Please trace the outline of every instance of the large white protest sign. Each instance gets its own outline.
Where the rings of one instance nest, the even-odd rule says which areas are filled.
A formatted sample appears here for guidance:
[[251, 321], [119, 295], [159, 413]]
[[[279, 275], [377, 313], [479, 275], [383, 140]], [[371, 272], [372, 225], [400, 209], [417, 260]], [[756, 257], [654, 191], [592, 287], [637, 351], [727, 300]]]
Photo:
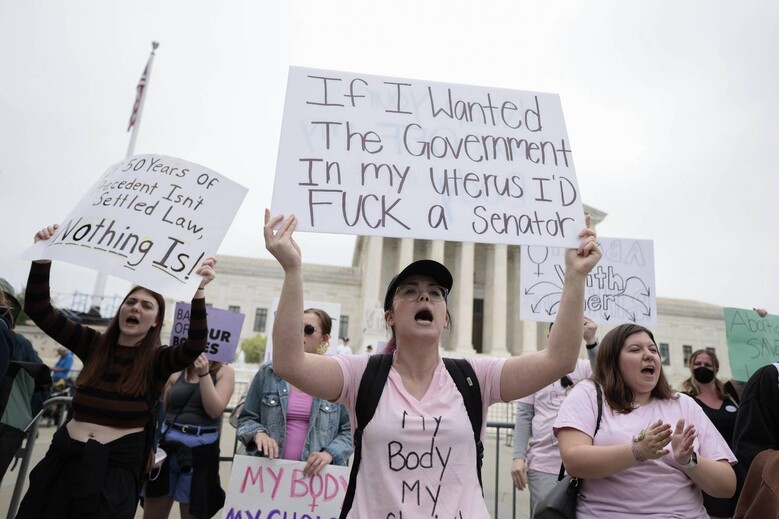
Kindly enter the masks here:
[[[600, 324], [616, 324], [629, 322], [650, 326], [656, 324], [657, 315], [655, 289], [653, 244], [651, 240], [608, 238], [598, 238], [604, 256], [587, 277], [585, 291], [585, 314]], [[564, 249], [533, 246], [524, 246], [522, 250], [520, 266], [520, 319], [549, 322], [554, 321], [558, 309], [563, 286], [565, 269]]]
[[227, 519], [291, 518], [306, 519], [337, 519], [347, 490], [349, 477], [349, 467], [328, 465], [318, 474], [306, 477], [303, 473], [305, 462], [236, 455], [233, 462], [222, 518]]
[[[340, 321], [341, 307], [340, 303], [304, 300], [304, 309], [313, 308], [317, 308], [325, 311], [330, 316], [332, 321], [329, 346], [326, 355], [332, 355], [336, 352], [340, 330]], [[271, 312], [266, 325], [268, 331], [267, 336], [264, 362], [268, 362], [272, 361], [272, 349], [273, 351], [272, 331], [275, 319], [275, 315], [279, 302], [279, 297], [272, 298], [272, 305]], [[303, 331], [303, 322], [300, 322], [301, 335]]]
[[207, 168], [181, 159], [160, 155], [136, 155], [109, 167], [60, 225], [59, 229], [51, 239], [39, 242], [22, 254], [26, 259], [57, 259], [96, 269], [149, 288], [179, 300], [191, 299], [201, 278], [194, 272], [205, 257], [215, 254], [247, 192], [246, 188]]
[[273, 214], [298, 215], [298, 230], [307, 231], [493, 243], [577, 246], [577, 232], [586, 226], [559, 96], [553, 94], [462, 85], [292, 67], [289, 76], [272, 203]]

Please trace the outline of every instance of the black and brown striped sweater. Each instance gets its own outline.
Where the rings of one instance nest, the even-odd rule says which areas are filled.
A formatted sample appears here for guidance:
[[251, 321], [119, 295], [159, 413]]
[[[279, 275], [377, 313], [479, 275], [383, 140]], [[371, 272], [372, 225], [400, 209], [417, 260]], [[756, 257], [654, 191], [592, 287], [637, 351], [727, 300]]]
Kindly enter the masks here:
[[[119, 428], [145, 427], [148, 423], [150, 410], [148, 394], [131, 395], [120, 394], [118, 386], [121, 372], [133, 368], [139, 348], [114, 344], [111, 362], [101, 381], [95, 385], [77, 387], [73, 398], [74, 420]], [[28, 280], [24, 304], [26, 313], [46, 334], [71, 351], [86, 365], [94, 348], [101, 346], [102, 333], [71, 320], [51, 305], [49, 283], [50, 263], [33, 263]], [[192, 299], [188, 340], [179, 345], [158, 348], [154, 358], [154, 379], [148, 388], [161, 389], [171, 373], [180, 371], [194, 361], [207, 345], [207, 324], [205, 298]]]

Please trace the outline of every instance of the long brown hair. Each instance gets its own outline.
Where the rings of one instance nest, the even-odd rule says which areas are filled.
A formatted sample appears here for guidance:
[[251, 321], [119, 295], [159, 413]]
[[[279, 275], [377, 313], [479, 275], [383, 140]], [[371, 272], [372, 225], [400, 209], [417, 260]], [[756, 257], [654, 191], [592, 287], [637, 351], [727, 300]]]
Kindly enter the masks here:
[[138, 395], [146, 393], [150, 388], [150, 383], [153, 379], [153, 361], [156, 349], [161, 347], [161, 333], [165, 312], [165, 302], [163, 297], [157, 293], [140, 286], [135, 286], [128, 293], [123, 300], [116, 314], [103, 334], [100, 343], [96, 345], [89, 358], [77, 379], [77, 387], [85, 386], [99, 383], [107, 372], [116, 349], [120, 333], [119, 320], [119, 315], [121, 308], [129, 297], [139, 290], [143, 290], [153, 297], [158, 305], [158, 309], [156, 318], [157, 324], [151, 328], [138, 346], [140, 350], [130, 369], [122, 371], [119, 381], [119, 394]]
[[[718, 358], [715, 352], [712, 350], [699, 349], [692, 353], [689, 359], [688, 365], [691, 373], [693, 372], [693, 366], [696, 358], [702, 354], [707, 354], [711, 359], [715, 369], [718, 371], [720, 366]], [[693, 375], [682, 382], [681, 386], [682, 392], [695, 397], [701, 393], [695, 381]], [[721, 400], [732, 400], [730, 396], [724, 391], [724, 384], [715, 376], [715, 392]]]
[[[621, 350], [629, 336], [642, 332], [647, 333], [652, 341], [656, 343], [652, 332], [643, 326], [632, 324], [623, 324], [613, 329], [606, 334], [600, 344], [595, 361], [592, 379], [595, 383], [602, 386], [604, 395], [609, 406], [614, 412], [629, 414], [634, 408], [635, 395], [625, 382], [619, 369], [619, 359]], [[652, 398], [663, 400], [676, 398], [662, 370], [662, 363], [660, 363], [659, 379], [651, 393]]]

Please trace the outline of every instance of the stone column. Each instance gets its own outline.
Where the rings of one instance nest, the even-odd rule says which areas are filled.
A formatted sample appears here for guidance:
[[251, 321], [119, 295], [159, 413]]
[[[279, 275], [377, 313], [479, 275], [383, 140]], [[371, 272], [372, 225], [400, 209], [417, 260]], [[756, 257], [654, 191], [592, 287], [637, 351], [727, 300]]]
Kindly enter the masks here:
[[413, 252], [414, 254], [414, 239], [410, 238], [403, 238], [399, 240], [398, 262], [397, 271], [398, 273], [404, 268], [414, 261]]
[[492, 356], [509, 356], [506, 343], [507, 333], [507, 245], [503, 244], [487, 245], [484, 308], [484, 327], [483, 338], [484, 350]]
[[454, 282], [453, 293], [449, 301], [449, 310], [454, 322], [454, 331], [448, 349], [456, 352], [457, 356], [475, 355], [472, 340], [473, 306], [473, 285], [475, 244], [471, 242], [462, 242], [456, 246], [455, 263], [453, 271]]
[[520, 320], [520, 281], [519, 270], [520, 250], [520, 246], [508, 246], [507, 271], [507, 349], [513, 355], [518, 355], [522, 353], [522, 323]]
[[387, 336], [384, 325], [384, 315], [383, 304], [385, 287], [382, 286], [382, 279], [383, 237], [372, 236], [365, 238], [367, 242], [365, 252], [362, 259], [362, 304], [364, 313], [363, 318], [363, 344], [373, 344], [376, 352], [376, 341], [386, 341]]
[[445, 241], [441, 240], [431, 240], [428, 242], [427, 253], [428, 258], [438, 262], [444, 264], [445, 245]]

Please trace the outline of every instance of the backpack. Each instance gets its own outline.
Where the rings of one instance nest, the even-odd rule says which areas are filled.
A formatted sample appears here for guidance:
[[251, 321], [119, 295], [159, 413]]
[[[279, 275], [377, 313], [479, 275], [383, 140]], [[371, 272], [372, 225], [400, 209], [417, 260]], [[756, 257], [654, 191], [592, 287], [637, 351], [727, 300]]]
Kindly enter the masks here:
[[[365, 428], [372, 419], [381, 396], [393, 361], [393, 353], [372, 355], [360, 381], [355, 408], [356, 427], [354, 433], [354, 457], [347, 491], [339, 519], [345, 519], [352, 507], [356, 486], [357, 475], [361, 461], [362, 435]], [[481, 470], [484, 452], [484, 447], [480, 438], [482, 423], [482, 402], [479, 382], [470, 363], [464, 359], [443, 358], [444, 364], [462, 397], [471, 423], [476, 449], [476, 470], [480, 486], [482, 486]]]
[[0, 480], [22, 445], [27, 432], [35, 417], [31, 409], [31, 397], [35, 391], [46, 387], [51, 384], [50, 369], [44, 364], [10, 361], [8, 370], [0, 383]]

